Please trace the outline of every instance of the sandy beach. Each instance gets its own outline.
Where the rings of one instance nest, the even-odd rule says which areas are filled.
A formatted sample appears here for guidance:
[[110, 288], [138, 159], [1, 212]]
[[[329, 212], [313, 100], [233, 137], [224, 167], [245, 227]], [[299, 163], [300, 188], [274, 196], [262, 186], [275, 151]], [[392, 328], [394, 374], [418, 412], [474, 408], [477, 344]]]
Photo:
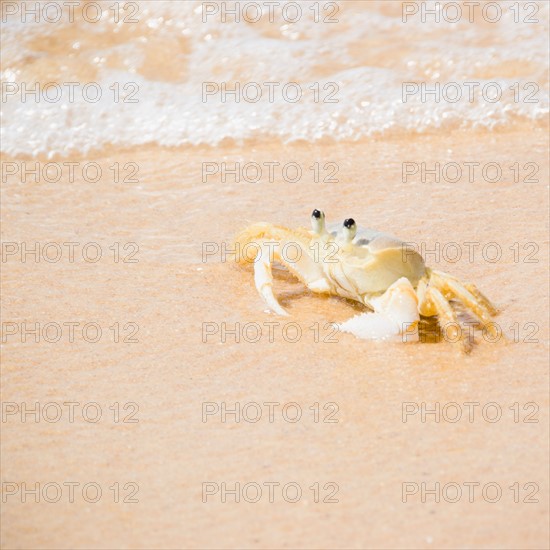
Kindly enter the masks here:
[[[439, 548], [547, 548], [549, 540], [548, 219], [548, 125], [519, 117], [512, 123], [494, 128], [433, 128], [421, 133], [397, 132], [353, 140], [324, 138], [286, 143], [269, 134], [237, 143], [224, 138], [217, 145], [102, 144], [91, 152], [18, 153], [15, 137], [2, 155], [2, 358], [1, 381], [2, 415], [2, 548]], [[235, 234], [254, 221], [308, 228], [312, 209], [323, 209], [331, 222], [353, 217], [358, 224], [390, 233], [421, 249], [428, 265], [473, 282], [500, 308], [495, 320], [505, 336], [495, 342], [479, 331], [471, 354], [464, 354], [448, 341], [408, 343], [363, 341], [330, 327], [363, 310], [358, 303], [313, 294], [282, 268], [275, 268], [275, 292], [291, 317], [282, 318], [270, 313], [255, 288], [252, 268], [237, 265], [230, 254]], [[43, 45], [53, 58], [63, 53], [62, 42]], [[394, 14], [387, 1], [372, 8], [383, 14]], [[386, 60], [409, 54], [389, 49]], [[59, 31], [68, 40], [73, 29]], [[155, 52], [145, 68], [153, 69]]]
[[[545, 167], [546, 136], [521, 133], [393, 141], [309, 149], [264, 147], [210, 151], [148, 149], [76, 160], [104, 165], [138, 163], [140, 184], [113, 184], [112, 174], [93, 184], [77, 178], [72, 186], [42, 182], [22, 186], [14, 176], [3, 187], [3, 242], [78, 242], [72, 264], [67, 252], [55, 263], [12, 255], [3, 265], [4, 319], [18, 325], [55, 322], [63, 327], [59, 342], [54, 327], [48, 335], [8, 335], [3, 346], [3, 402], [17, 403], [20, 409], [3, 419], [3, 481], [98, 483], [104, 491], [100, 502], [91, 504], [76, 493], [75, 502], [22, 501], [16, 494], [3, 505], [3, 544], [7, 547], [311, 548], [544, 547], [547, 536], [548, 456], [547, 308], [546, 169], [542, 168], [539, 184], [476, 181], [472, 184], [402, 183], [400, 159], [437, 160], [474, 158], [471, 142], [487, 143], [486, 152], [475, 149], [477, 162], [535, 162]], [[254, 219], [306, 226], [311, 207], [323, 207], [333, 219], [350, 216], [436, 251], [436, 244], [475, 242], [500, 244], [503, 258], [498, 262], [461, 260], [450, 265], [441, 254], [439, 267], [476, 282], [503, 310], [497, 321], [512, 343], [489, 343], [481, 337], [470, 356], [461, 355], [450, 343], [400, 344], [365, 342], [345, 334], [331, 334], [325, 323], [347, 319], [359, 309], [345, 300], [317, 297], [279, 269], [276, 292], [293, 316], [269, 333], [266, 323], [281, 321], [267, 312], [253, 285], [252, 272], [217, 254], [203, 256], [203, 243], [230, 243], [235, 232]], [[340, 184], [240, 183], [201, 182], [202, 163], [217, 157], [232, 162], [296, 162], [306, 167], [316, 159], [338, 163]], [[263, 498], [257, 502], [222, 502], [221, 491], [203, 501], [204, 482], [263, 486]], [[465, 492], [458, 503], [419, 494], [403, 500], [403, 482], [433, 487], [457, 482]], [[458, 423], [412, 411], [422, 405], [459, 403], [463, 415]], [[476, 493], [470, 504], [464, 483], [498, 483], [504, 493], [498, 502], [489, 503]], [[265, 483], [298, 483], [304, 492], [299, 502], [289, 503], [277, 492], [271, 504]], [[114, 483], [137, 483], [139, 503], [114, 503]], [[47, 422], [41, 414], [45, 404], [76, 402], [73, 423], [66, 405], [58, 422]], [[537, 483], [537, 503], [515, 503], [512, 484]], [[337, 504], [314, 502], [313, 483], [338, 485]], [[512, 246], [540, 242], [533, 264], [515, 260]], [[123, 262], [135, 249], [123, 250], [119, 262], [114, 262], [114, 243], [137, 243], [136, 263]], [[104, 255], [95, 264], [82, 258], [84, 243], [98, 243]], [[99, 342], [86, 341], [81, 328], [94, 322], [104, 330]], [[90, 423], [82, 408], [93, 401], [102, 408], [102, 420]], [[288, 403], [299, 404], [303, 417], [292, 423], [281, 413]], [[230, 334], [250, 322], [264, 328], [258, 342], [254, 333]], [[221, 416], [221, 403], [229, 409], [254, 403], [244, 414]], [[41, 403], [39, 421], [30, 413], [22, 423], [22, 402], [30, 408]], [[297, 322], [301, 332], [282, 333], [285, 322]], [[537, 404], [536, 423], [524, 422], [532, 411], [525, 403]], [[500, 406], [502, 418], [492, 423], [496, 408], [483, 409], [488, 402]], [[78, 322], [72, 343], [66, 322]], [[119, 343], [115, 342], [114, 322], [121, 324]], [[514, 343], [513, 323], [519, 323], [519, 342]], [[114, 402], [121, 406], [119, 422], [114, 421]], [[271, 418], [266, 403], [279, 403]], [[50, 404], [46, 414], [56, 419], [56, 408]], [[289, 407], [288, 419], [296, 418], [296, 408]], [[472, 402], [473, 418], [464, 404]], [[93, 420], [98, 408], [87, 411]]]

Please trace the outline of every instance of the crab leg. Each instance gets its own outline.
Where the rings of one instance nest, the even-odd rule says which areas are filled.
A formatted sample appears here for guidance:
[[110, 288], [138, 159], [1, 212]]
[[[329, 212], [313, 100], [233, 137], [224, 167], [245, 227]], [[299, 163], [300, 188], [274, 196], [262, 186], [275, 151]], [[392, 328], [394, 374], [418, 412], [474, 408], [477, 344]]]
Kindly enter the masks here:
[[490, 311], [482, 301], [478, 301], [472, 293], [464, 287], [462, 283], [457, 279], [450, 277], [443, 273], [434, 271], [430, 280], [431, 283], [445, 295], [450, 298], [454, 298], [459, 300], [475, 314], [482, 322], [484, 326], [486, 326], [489, 333], [494, 336], [499, 336], [493, 324]]
[[[426, 293], [425, 300], [431, 304], [437, 313], [439, 326], [445, 330], [447, 330], [447, 325], [452, 325], [454, 329], [453, 341], [461, 344], [462, 348], [465, 353], [470, 353], [472, 346], [470, 340], [463, 337], [462, 330], [459, 324], [456, 313], [447, 300], [440, 291], [432, 286], [427, 288]], [[458, 340], [454, 339], [456, 336], [460, 336]]]
[[497, 315], [498, 311], [497, 309], [483, 293], [472, 283], [464, 282], [463, 285], [472, 295], [474, 295], [479, 304], [481, 304], [488, 312], [492, 316]]
[[470, 292], [481, 306], [486, 309], [487, 313], [491, 316], [494, 316], [498, 314], [498, 310], [491, 302], [476, 286], [476, 285], [470, 282], [462, 281], [456, 277], [452, 276], [447, 273], [439, 271], [435, 271], [430, 270], [430, 274], [433, 273], [444, 279], [453, 281], [461, 286]]
[[267, 304], [275, 313], [286, 317], [288, 314], [275, 298], [273, 291], [273, 279], [271, 266], [272, 264], [272, 259], [270, 256], [270, 248], [264, 243], [260, 243], [260, 251], [257, 255], [254, 262], [254, 277], [256, 288]]
[[335, 325], [339, 330], [353, 334], [361, 339], [386, 339], [402, 335], [403, 340], [414, 340], [418, 339], [417, 325], [419, 321], [418, 299], [411, 282], [407, 278], [402, 277], [388, 288], [384, 294], [379, 297], [371, 299], [370, 302], [375, 312], [360, 314], [342, 323]]

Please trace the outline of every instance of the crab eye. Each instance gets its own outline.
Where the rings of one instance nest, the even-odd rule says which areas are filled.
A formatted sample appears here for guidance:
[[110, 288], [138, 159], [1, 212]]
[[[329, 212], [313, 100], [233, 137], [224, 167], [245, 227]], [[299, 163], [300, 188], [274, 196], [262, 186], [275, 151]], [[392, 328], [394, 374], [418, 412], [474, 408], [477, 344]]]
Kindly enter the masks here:
[[343, 224], [346, 228], [350, 229], [354, 226], [356, 225], [354, 219], [350, 218], [348, 219], [346, 219]]
[[314, 209], [312, 213], [312, 217], [317, 218], [315, 219], [320, 219], [322, 215], [321, 211]]
[[311, 225], [314, 232], [318, 235], [323, 235], [326, 233], [325, 224], [325, 216], [323, 212], [319, 210], [315, 209], [312, 213], [311, 218]]

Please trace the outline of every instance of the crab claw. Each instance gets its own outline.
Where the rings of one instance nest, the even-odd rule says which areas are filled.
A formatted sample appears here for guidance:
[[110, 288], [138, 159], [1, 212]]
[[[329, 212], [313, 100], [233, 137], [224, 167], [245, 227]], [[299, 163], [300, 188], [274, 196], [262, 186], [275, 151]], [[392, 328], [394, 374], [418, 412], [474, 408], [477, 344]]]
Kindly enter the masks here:
[[408, 341], [418, 340], [417, 326], [419, 321], [418, 299], [411, 282], [407, 278], [403, 277], [390, 286], [382, 296], [373, 299], [369, 302], [376, 311], [357, 315], [341, 324], [335, 324], [340, 331], [350, 333], [362, 339], [395, 339], [400, 336]]

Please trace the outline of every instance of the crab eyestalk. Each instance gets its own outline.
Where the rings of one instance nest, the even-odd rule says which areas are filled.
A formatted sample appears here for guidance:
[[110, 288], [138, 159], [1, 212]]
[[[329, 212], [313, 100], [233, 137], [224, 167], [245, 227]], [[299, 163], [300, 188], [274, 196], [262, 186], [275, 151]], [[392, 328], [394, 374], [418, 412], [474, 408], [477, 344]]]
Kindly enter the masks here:
[[344, 220], [343, 229], [343, 234], [345, 243], [351, 243], [355, 237], [357, 233], [357, 226], [355, 222], [352, 218]]
[[312, 211], [311, 219], [311, 223], [313, 231], [318, 235], [323, 235], [326, 233], [325, 220], [325, 216], [324, 212], [316, 209]]

